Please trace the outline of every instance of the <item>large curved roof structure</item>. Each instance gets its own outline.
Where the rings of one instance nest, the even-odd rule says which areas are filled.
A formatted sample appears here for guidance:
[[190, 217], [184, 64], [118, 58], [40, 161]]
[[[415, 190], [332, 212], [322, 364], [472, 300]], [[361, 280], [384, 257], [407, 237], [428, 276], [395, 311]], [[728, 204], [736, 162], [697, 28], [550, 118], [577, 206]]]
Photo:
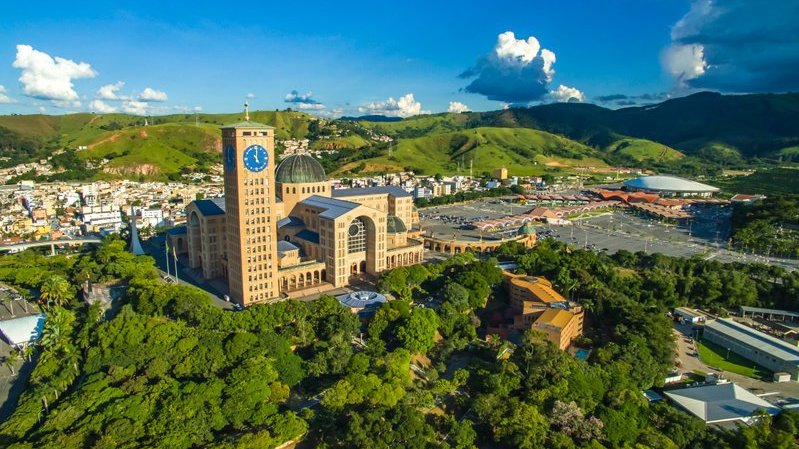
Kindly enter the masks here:
[[655, 192], [697, 193], [707, 193], [720, 191], [719, 188], [682, 178], [670, 176], [644, 176], [623, 182], [626, 187], [636, 190], [641, 190]]

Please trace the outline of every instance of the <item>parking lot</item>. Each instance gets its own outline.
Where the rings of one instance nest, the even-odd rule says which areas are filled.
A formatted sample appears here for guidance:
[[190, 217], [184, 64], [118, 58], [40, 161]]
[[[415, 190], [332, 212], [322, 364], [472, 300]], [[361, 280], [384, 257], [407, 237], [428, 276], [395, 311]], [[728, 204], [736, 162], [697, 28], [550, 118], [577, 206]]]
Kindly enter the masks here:
[[[613, 211], [598, 215], [572, 218], [573, 225], [538, 224], [539, 238], [553, 237], [573, 246], [612, 253], [622, 249], [632, 252], [660, 253], [676, 257], [690, 257], [697, 254], [706, 259], [727, 262], [767, 263], [795, 270], [799, 264], [797, 260], [746, 254], [726, 249], [730, 228], [730, 207], [717, 205], [694, 205], [689, 209], [696, 218], [680, 225], [663, 223], [652, 217], [639, 214], [629, 209]], [[495, 219], [526, 212], [536, 207], [535, 204], [520, 205], [497, 198], [489, 198], [466, 203], [427, 208], [420, 210], [421, 224], [427, 235], [440, 236], [452, 236], [461, 241], [474, 241], [506, 238], [516, 234], [517, 229], [509, 228], [498, 232], [481, 234], [478, 230], [464, 228], [467, 224], [477, 220]], [[547, 204], [542, 207], [553, 207]]]
[[[464, 229], [463, 226], [474, 221], [494, 219], [522, 213], [531, 209], [531, 205], [521, 205], [498, 198], [489, 198], [466, 203], [425, 208], [419, 211], [422, 227], [428, 235], [441, 236], [450, 236], [455, 235], [457, 240], [468, 241], [480, 241], [481, 233], [475, 229]], [[516, 234], [517, 228], [491, 233], [483, 233], [482, 238], [486, 240], [504, 238]]]

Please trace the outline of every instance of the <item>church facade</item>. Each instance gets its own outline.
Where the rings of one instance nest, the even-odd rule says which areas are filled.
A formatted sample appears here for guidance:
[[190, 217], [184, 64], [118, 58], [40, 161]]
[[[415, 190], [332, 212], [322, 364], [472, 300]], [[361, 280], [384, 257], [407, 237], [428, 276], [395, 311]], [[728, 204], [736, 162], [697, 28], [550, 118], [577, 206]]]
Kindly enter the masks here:
[[301, 154], [287, 157], [276, 166], [274, 151], [274, 128], [249, 121], [245, 116], [245, 121], [222, 128], [224, 159], [225, 197], [193, 201], [186, 208], [187, 225], [186, 240], [190, 267], [201, 272], [206, 279], [223, 278], [227, 280], [231, 300], [244, 306], [303, 292], [311, 293], [347, 285], [353, 277], [374, 276], [387, 269], [422, 262], [425, 248], [418, 229], [418, 216], [414, 214], [412, 195], [398, 187], [380, 187], [333, 190], [320, 163], [309, 155]]

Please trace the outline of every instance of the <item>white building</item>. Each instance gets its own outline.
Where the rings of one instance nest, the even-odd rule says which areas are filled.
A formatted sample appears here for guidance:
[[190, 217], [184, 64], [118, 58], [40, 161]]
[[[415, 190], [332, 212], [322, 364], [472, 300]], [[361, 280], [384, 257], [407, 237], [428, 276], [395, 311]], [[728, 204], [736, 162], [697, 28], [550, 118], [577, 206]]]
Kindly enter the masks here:
[[98, 232], [102, 229], [117, 232], [122, 228], [122, 215], [119, 209], [112, 206], [96, 206], [92, 207], [84, 206], [81, 211], [81, 219], [83, 223], [83, 230], [85, 233]]
[[97, 186], [94, 184], [88, 184], [83, 186], [82, 185], [81, 194], [84, 205], [89, 207], [93, 207], [97, 205], [99, 198], [99, 194]]
[[413, 195], [415, 199], [423, 198], [426, 199], [430, 199], [432, 196], [432, 191], [428, 188], [426, 187], [418, 186], [414, 188]]
[[136, 224], [140, 228], [149, 226], [154, 227], [164, 224], [164, 214], [163, 210], [159, 208], [160, 209], [140, 209], [139, 214], [142, 220]]
[[674, 310], [675, 315], [679, 317], [683, 322], [694, 323], [700, 323], [706, 321], [706, 315], [694, 309], [689, 308], [685, 307], [679, 307]]
[[715, 423], [727, 423], [739, 421], [750, 424], [754, 421], [753, 415], [760, 409], [773, 416], [779, 413], [778, 408], [743, 388], [733, 383], [720, 384], [666, 391], [665, 395], [677, 406], [701, 419], [708, 424]]

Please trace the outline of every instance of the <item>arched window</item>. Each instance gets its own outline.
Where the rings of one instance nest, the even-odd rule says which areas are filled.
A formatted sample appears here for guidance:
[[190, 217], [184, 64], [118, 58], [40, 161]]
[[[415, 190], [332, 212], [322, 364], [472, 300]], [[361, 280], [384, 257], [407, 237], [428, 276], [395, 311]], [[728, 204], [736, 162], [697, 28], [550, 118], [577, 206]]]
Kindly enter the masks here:
[[348, 228], [348, 253], [362, 252], [366, 250], [366, 228], [361, 218], [355, 218], [350, 224]]

